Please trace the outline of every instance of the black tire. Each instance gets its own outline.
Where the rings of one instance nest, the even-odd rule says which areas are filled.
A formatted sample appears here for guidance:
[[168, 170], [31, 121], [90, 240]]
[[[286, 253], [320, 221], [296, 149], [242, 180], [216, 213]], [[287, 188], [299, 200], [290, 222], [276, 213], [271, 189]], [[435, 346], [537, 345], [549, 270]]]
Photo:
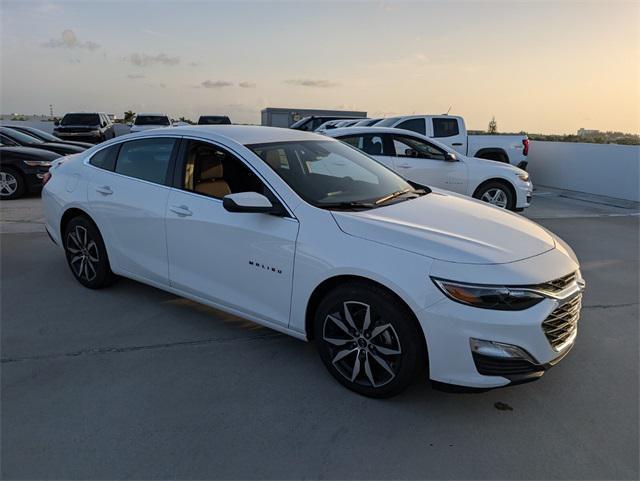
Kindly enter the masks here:
[[[378, 286], [362, 282], [355, 282], [348, 285], [342, 285], [330, 292], [320, 303], [314, 315], [314, 336], [320, 356], [327, 369], [345, 387], [367, 397], [384, 398], [396, 395], [408, 387], [427, 364], [427, 355], [420, 326], [411, 312], [394, 296]], [[369, 326], [365, 329], [367, 307], [369, 306]], [[345, 309], [349, 311], [353, 325], [349, 321]], [[352, 332], [347, 333], [345, 327]]]
[[7, 166], [0, 166], [0, 200], [10, 200], [19, 198], [23, 196], [26, 190], [25, 181], [21, 173], [15, 169]]
[[[511, 189], [508, 185], [503, 182], [497, 181], [490, 181], [480, 186], [476, 191], [473, 196], [475, 198], [505, 209], [513, 211], [515, 210], [516, 199]], [[495, 203], [489, 200], [489, 198], [494, 198], [495, 194], [497, 194], [502, 197], [497, 198]], [[504, 204], [500, 201], [503, 197], [504, 200]], [[501, 191], [501, 195], [497, 193]]]
[[75, 278], [84, 286], [91, 289], [97, 289], [111, 285], [117, 279], [111, 270], [105, 245], [99, 231], [93, 222], [85, 217], [79, 216], [70, 220], [66, 226], [63, 239], [67, 262]]

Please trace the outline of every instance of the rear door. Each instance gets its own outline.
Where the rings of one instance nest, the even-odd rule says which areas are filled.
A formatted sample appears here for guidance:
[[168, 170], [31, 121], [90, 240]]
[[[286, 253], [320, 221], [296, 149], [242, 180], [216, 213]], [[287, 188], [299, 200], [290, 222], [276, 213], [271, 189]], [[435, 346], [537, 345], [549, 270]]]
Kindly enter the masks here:
[[93, 171], [88, 184], [88, 198], [90, 211], [99, 227], [105, 241], [112, 265], [116, 270], [157, 283], [168, 285], [168, 269], [165, 224], [165, 210], [170, 190], [168, 183], [179, 139], [171, 137], [156, 137], [129, 141], [100, 150], [88, 160]]
[[431, 131], [428, 135], [449, 146], [461, 154], [466, 155], [468, 146], [467, 141], [466, 129], [462, 128], [460, 120], [456, 117], [442, 116], [444, 117], [433, 117], [430, 119], [431, 127]]
[[468, 180], [467, 165], [462, 161], [446, 161], [445, 151], [430, 143], [414, 137], [399, 135], [393, 135], [393, 147], [395, 152], [397, 172], [405, 178], [420, 184], [466, 194]]

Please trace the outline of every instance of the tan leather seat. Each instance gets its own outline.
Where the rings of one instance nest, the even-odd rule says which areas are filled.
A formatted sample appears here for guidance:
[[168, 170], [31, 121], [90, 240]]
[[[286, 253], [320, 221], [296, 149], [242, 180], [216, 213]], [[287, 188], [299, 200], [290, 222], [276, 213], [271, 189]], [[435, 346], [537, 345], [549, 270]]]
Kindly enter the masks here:
[[196, 162], [197, 167], [199, 170], [199, 176], [194, 191], [219, 198], [231, 193], [230, 187], [223, 177], [223, 166], [221, 160], [217, 157], [213, 151], [206, 151], [197, 153]]

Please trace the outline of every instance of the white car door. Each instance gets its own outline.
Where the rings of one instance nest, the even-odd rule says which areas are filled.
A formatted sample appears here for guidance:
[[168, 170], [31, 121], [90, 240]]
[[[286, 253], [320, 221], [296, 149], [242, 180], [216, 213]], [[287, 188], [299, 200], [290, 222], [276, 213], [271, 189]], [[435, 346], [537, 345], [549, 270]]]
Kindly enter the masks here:
[[360, 133], [358, 134], [348, 135], [339, 137], [339, 139], [366, 153], [390, 169], [396, 171], [395, 161], [395, 157], [392, 151], [391, 141], [388, 134], [380, 134]]
[[432, 117], [430, 120], [431, 126], [431, 131], [427, 135], [434, 138], [455, 150], [459, 153], [466, 155], [468, 146], [467, 144], [468, 140], [467, 138], [466, 129], [461, 128], [459, 119], [455, 117], [446, 117]]
[[406, 179], [428, 186], [444, 189], [467, 195], [468, 171], [466, 164], [462, 161], [446, 161], [446, 152], [427, 142], [414, 137], [393, 134], [393, 146], [395, 153], [395, 163], [397, 172]]
[[146, 279], [153, 282], [168, 285], [168, 269], [165, 230], [165, 210], [170, 188], [167, 184], [173, 156], [177, 142], [176, 138], [160, 137], [128, 141], [99, 151], [88, 160], [93, 170], [88, 185], [88, 199], [90, 211], [100, 229], [106, 244], [112, 266], [116, 271]]
[[187, 140], [178, 163], [176, 186], [169, 195], [166, 213], [166, 222], [170, 280], [172, 286], [213, 302], [283, 326], [288, 325], [289, 319], [295, 248], [299, 224], [295, 218], [255, 213], [232, 213], [223, 208], [222, 197], [228, 193], [255, 192], [272, 195], [260, 179], [237, 157], [222, 147], [202, 141]]

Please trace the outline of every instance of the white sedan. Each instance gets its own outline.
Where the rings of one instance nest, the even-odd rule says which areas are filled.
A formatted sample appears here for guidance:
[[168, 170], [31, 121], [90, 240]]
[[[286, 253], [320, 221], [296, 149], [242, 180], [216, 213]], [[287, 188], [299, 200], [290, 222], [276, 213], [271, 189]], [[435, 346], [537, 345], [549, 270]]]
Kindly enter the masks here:
[[414, 132], [400, 129], [379, 127], [339, 128], [326, 131], [325, 135], [342, 140], [363, 151], [410, 181], [467, 195], [508, 210], [522, 210], [530, 205], [533, 187], [527, 172], [512, 165], [485, 159], [468, 157], [456, 152], [451, 148], [439, 142]]
[[366, 396], [383, 397], [398, 393], [424, 372], [435, 383], [487, 389], [536, 379], [568, 353], [575, 341], [584, 284], [574, 252], [558, 237], [525, 218], [455, 194], [416, 187], [371, 158], [335, 139], [296, 130], [246, 126], [196, 126], [159, 129], [115, 138], [77, 155], [55, 160], [42, 191], [46, 230], [65, 255], [72, 274], [86, 288], [100, 288], [124, 276], [252, 320], [300, 339], [314, 339], [326, 368], [343, 385]]

